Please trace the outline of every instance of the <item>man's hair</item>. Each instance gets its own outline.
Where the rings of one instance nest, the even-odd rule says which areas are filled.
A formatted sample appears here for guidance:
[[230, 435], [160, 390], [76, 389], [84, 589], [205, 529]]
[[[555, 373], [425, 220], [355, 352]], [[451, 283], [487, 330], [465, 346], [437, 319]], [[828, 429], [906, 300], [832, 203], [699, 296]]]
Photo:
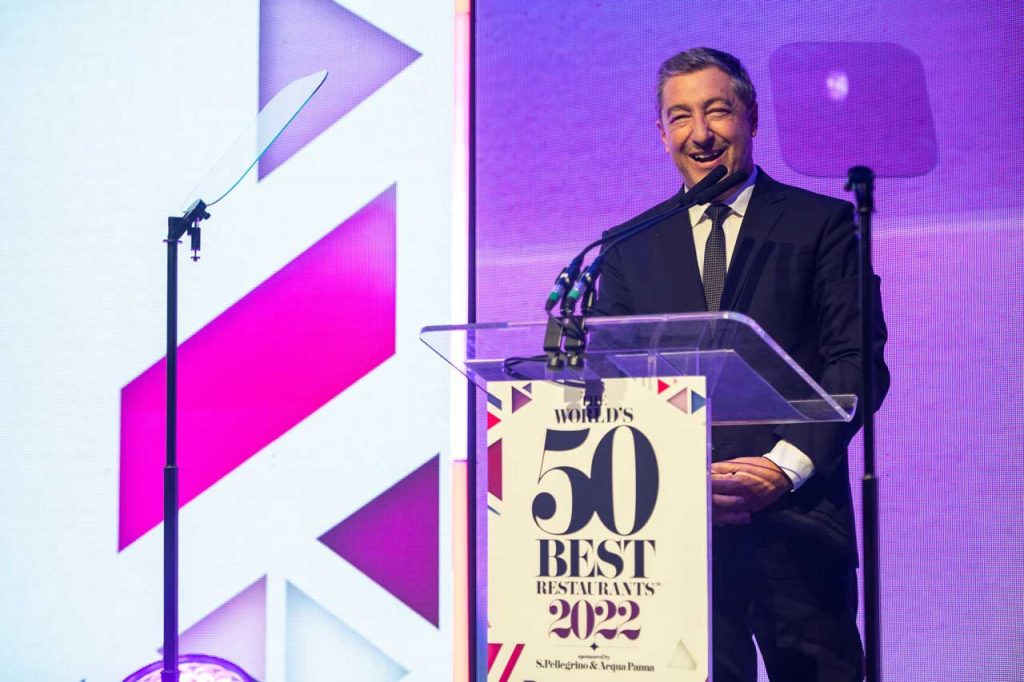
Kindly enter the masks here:
[[659, 118], [663, 104], [663, 94], [665, 83], [673, 76], [697, 72], [711, 67], [718, 68], [729, 76], [735, 93], [749, 112], [756, 105], [756, 91], [745, 68], [737, 58], [723, 51], [704, 47], [698, 47], [681, 52], [663, 62], [658, 70], [657, 101]]

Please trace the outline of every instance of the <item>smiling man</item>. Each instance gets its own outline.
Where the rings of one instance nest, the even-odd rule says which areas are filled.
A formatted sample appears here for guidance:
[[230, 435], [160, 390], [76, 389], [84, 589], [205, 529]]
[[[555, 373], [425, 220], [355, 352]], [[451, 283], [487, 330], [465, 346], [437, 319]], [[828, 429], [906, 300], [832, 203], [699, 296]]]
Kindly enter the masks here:
[[[668, 59], [659, 70], [657, 127], [665, 149], [690, 188], [716, 166], [751, 173], [747, 181], [706, 205], [696, 206], [607, 251], [597, 305], [600, 314], [616, 315], [733, 310], [750, 316], [829, 393], [862, 393], [857, 245], [851, 204], [774, 181], [753, 163], [753, 142], [758, 130], [757, 93], [744, 67], [734, 56], [708, 48], [695, 48]], [[855, 577], [857, 554], [846, 449], [862, 418], [859, 412], [852, 423], [806, 424], [714, 428], [712, 436], [713, 665], [715, 682], [753, 682], [756, 678], [755, 638], [772, 682], [851, 682], [863, 679], [863, 653], [856, 623], [857, 595]], [[882, 358], [886, 332], [876, 287], [876, 406], [888, 390], [889, 375]], [[627, 223], [635, 223], [669, 210], [672, 198]]]
[[730, 173], [741, 171], [753, 172], [752, 140], [757, 130], [758, 113], [755, 92], [749, 85], [749, 79], [741, 79], [735, 86], [731, 76], [721, 69], [711, 67], [688, 73], [680, 73], [666, 77], [659, 92], [659, 116], [658, 125], [663, 143], [682, 175], [687, 186], [692, 186], [718, 165], [724, 165]]

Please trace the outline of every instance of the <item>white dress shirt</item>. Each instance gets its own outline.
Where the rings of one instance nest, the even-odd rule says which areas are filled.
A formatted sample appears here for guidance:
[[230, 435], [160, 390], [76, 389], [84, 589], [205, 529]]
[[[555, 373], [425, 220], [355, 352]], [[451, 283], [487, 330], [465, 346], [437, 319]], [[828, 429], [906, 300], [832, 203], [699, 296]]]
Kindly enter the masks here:
[[[814, 465], [811, 459], [797, 447], [784, 440], [779, 440], [771, 451], [763, 455], [780, 467], [790, 479], [795, 490], [804, 484], [814, 473]], [[730, 264], [743, 220], [747, 212], [758, 172], [756, 167], [735, 197], [721, 203], [728, 205], [731, 210], [724, 222], [726, 266]], [[690, 207], [689, 215], [696, 251], [698, 267], [703, 280], [703, 267], [706, 244], [711, 232], [712, 222], [705, 214], [708, 204], [702, 204]]]

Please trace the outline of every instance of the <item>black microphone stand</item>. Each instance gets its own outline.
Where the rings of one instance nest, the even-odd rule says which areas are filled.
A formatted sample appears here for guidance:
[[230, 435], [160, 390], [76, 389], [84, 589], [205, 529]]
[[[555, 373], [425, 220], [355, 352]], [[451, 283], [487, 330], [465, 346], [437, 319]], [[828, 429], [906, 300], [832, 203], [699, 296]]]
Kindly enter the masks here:
[[878, 481], [875, 471], [875, 433], [874, 422], [875, 396], [874, 367], [875, 305], [871, 239], [871, 216], [874, 210], [873, 193], [874, 173], [869, 167], [855, 166], [849, 170], [846, 189], [854, 192], [858, 214], [861, 281], [863, 392], [863, 437], [864, 471], [862, 482], [862, 510], [864, 565], [863, 572], [864, 596], [866, 682], [881, 682], [880, 649], [880, 583]]
[[590, 313], [594, 300], [594, 289], [593, 282], [590, 282], [584, 292], [581, 302], [581, 310], [579, 316], [575, 316], [572, 305], [566, 305], [563, 309], [563, 324], [566, 330], [564, 342], [564, 349], [567, 366], [571, 369], [579, 370], [583, 369], [585, 363], [584, 358], [587, 338], [586, 319]]
[[210, 217], [203, 200], [197, 200], [182, 217], [172, 216], [168, 218], [167, 249], [166, 326], [166, 461], [164, 471], [164, 512], [163, 655], [162, 682], [179, 682], [178, 657], [178, 575], [179, 553], [178, 516], [178, 470], [176, 452], [177, 382], [177, 247], [184, 235], [189, 234], [193, 261], [199, 260], [200, 240], [199, 222]]

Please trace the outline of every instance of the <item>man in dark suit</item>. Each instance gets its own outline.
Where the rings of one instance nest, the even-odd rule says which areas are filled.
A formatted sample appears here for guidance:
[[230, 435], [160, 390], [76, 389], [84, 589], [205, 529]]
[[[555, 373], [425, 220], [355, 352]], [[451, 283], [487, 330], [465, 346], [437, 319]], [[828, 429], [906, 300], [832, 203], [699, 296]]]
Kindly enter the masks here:
[[[756, 92], [743, 65], [728, 53], [699, 47], [666, 60], [659, 71], [659, 128], [664, 145], [690, 188], [718, 165], [752, 174], [747, 182], [708, 204], [691, 209], [607, 251], [596, 310], [605, 315], [733, 310], [749, 315], [830, 394], [862, 394], [860, 298], [856, 235], [851, 204], [776, 182], [753, 164], [752, 148], [758, 125]], [[856, 624], [857, 594], [855, 576], [857, 554], [846, 448], [860, 424], [860, 407], [853, 423], [713, 428], [712, 479], [713, 553], [713, 664], [715, 682], [751, 682], [756, 679], [755, 637], [772, 682], [848, 682], [863, 679], [863, 652]], [[875, 410], [888, 389], [889, 375], [881, 355], [887, 333], [877, 298]], [[636, 222], [669, 209], [667, 201], [629, 222]]]

